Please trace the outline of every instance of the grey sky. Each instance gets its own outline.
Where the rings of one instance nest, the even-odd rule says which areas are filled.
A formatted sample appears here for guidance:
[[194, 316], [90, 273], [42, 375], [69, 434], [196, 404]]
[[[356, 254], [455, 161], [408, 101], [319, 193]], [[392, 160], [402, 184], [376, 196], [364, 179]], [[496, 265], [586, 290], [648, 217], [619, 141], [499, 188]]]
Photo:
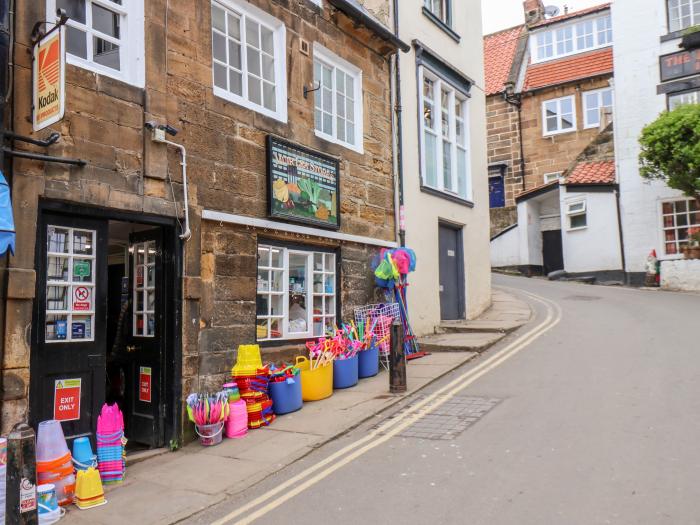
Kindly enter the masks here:
[[[483, 13], [483, 31], [485, 35], [503, 29], [514, 26], [523, 22], [523, 0], [481, 0]], [[564, 4], [568, 6], [570, 11], [584, 8], [600, 4], [605, 2], [605, 0], [545, 0], [545, 5], [555, 5], [561, 8], [563, 13]]]

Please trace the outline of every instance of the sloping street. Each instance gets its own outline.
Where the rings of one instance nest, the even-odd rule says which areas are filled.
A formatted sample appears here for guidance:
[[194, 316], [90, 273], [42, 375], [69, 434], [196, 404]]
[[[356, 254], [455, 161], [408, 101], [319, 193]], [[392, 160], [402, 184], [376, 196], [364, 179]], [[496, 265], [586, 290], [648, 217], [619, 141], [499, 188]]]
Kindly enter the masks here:
[[700, 510], [700, 450], [697, 445], [700, 428], [700, 361], [697, 332], [700, 295], [649, 291], [495, 276], [495, 284], [529, 301], [537, 313], [531, 322], [484, 354], [406, 402], [401, 408], [355, 429], [341, 439], [320, 448], [291, 467], [192, 519], [187, 523], [335, 523], [446, 523], [499, 524], [532, 523], [697, 523]]

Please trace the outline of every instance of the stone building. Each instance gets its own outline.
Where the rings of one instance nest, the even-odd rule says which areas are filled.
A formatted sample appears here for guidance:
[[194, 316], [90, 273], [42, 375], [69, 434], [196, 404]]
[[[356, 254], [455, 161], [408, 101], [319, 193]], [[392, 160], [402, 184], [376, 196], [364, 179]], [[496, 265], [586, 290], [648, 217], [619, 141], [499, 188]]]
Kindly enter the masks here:
[[[15, 18], [13, 88], [5, 125], [15, 133], [41, 140], [56, 132], [61, 139], [45, 147], [11, 140], [12, 147], [54, 157], [82, 159], [84, 166], [14, 157], [5, 166], [12, 187], [18, 247], [8, 263], [4, 307], [2, 430], [21, 420], [63, 419], [66, 436], [93, 434], [99, 408], [105, 400], [121, 403], [130, 441], [154, 448], [183, 439], [183, 398], [191, 391], [216, 389], [229, 374], [238, 344], [259, 342], [268, 357], [300, 349], [300, 343], [352, 314], [353, 308], [374, 299], [370, 261], [380, 247], [396, 247], [390, 70], [391, 55], [407, 47], [355, 0], [165, 0], [69, 3], [57, 0], [18, 3]], [[65, 118], [40, 131], [32, 131], [32, 29], [38, 21], [54, 21], [57, 7], [66, 8]], [[78, 399], [77, 416], [61, 414], [64, 399]]]

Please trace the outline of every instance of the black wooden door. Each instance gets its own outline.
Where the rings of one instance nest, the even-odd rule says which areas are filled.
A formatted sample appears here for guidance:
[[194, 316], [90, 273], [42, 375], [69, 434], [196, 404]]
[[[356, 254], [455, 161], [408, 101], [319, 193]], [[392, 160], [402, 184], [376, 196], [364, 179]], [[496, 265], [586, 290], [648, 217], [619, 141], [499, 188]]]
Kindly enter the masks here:
[[439, 271], [441, 320], [454, 320], [463, 319], [465, 306], [464, 293], [464, 274], [461, 229], [440, 225], [439, 230]]
[[131, 304], [123, 338], [124, 343], [115, 349], [115, 363], [122, 368], [125, 392], [122, 409], [125, 419], [125, 434], [130, 441], [153, 447], [163, 446], [164, 439], [162, 402], [164, 334], [165, 327], [163, 295], [164, 291], [162, 233], [160, 228], [130, 234], [129, 289]]
[[33, 424], [49, 419], [61, 419], [65, 437], [70, 440], [80, 436], [94, 437], [98, 415], [105, 398], [107, 289], [107, 221], [48, 214], [43, 214], [39, 225], [36, 262], [37, 278], [33, 336], [31, 353], [30, 408], [30, 419]]
[[562, 238], [562, 230], [542, 231], [543, 255], [543, 273], [546, 275], [554, 271], [564, 269]]

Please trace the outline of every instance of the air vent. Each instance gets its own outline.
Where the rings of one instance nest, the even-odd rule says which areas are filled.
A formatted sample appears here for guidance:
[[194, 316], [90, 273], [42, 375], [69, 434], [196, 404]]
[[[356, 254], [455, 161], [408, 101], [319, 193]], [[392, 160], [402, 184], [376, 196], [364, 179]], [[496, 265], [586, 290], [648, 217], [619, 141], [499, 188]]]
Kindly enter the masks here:
[[310, 46], [308, 41], [303, 39], [300, 39], [300, 52], [307, 56], [309, 56], [310, 52]]

